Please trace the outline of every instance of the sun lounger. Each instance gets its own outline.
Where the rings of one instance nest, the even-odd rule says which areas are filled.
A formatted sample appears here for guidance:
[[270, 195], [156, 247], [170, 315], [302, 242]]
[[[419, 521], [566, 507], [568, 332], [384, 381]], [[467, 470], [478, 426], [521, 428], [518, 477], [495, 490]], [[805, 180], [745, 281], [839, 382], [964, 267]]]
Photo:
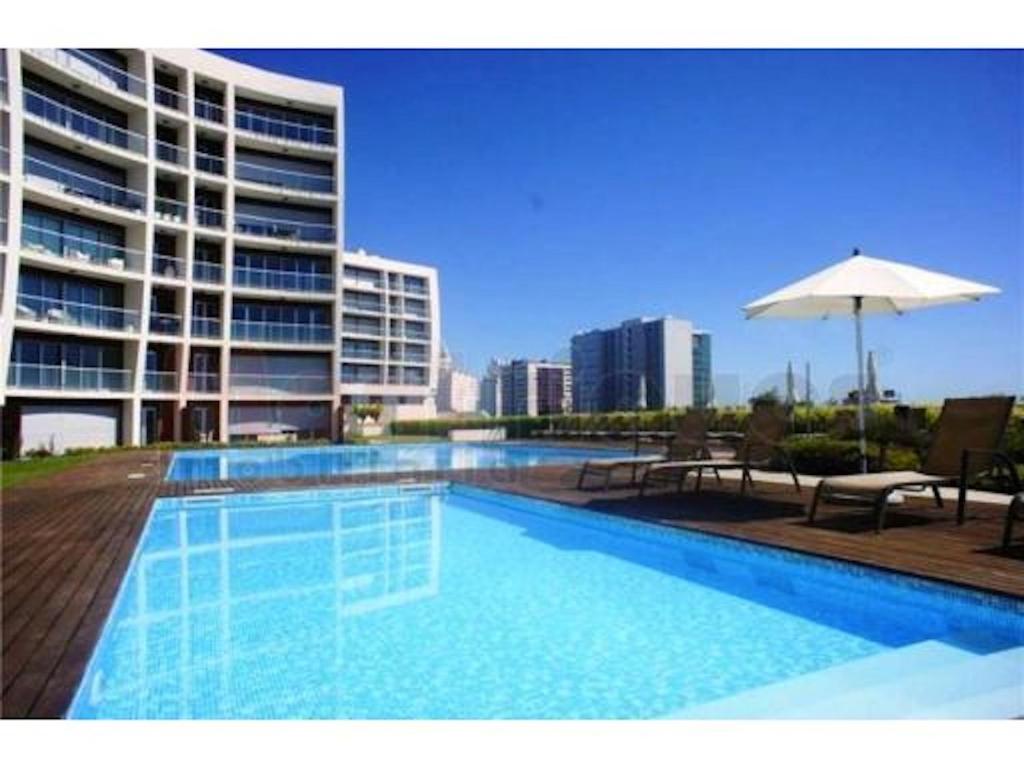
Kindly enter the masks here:
[[704, 470], [714, 471], [717, 479], [719, 470], [730, 469], [741, 469], [741, 494], [745, 494], [748, 484], [753, 488], [753, 480], [749, 470], [756, 468], [767, 469], [775, 458], [781, 458], [786, 464], [797, 490], [800, 490], [799, 480], [788, 454], [782, 445], [788, 422], [787, 414], [783, 409], [773, 406], [757, 406], [751, 415], [746, 433], [731, 458], [713, 458], [707, 453], [699, 458], [679, 461], [675, 460], [651, 463], [647, 468], [640, 490], [642, 496], [650, 484], [661, 482], [675, 482], [680, 492], [688, 474], [694, 472], [697, 476], [695, 491], [700, 490]]
[[819, 482], [808, 515], [809, 522], [814, 522], [820, 501], [843, 497], [867, 499], [873, 504], [877, 533], [883, 529], [888, 498], [894, 490], [932, 490], [937, 507], [943, 507], [940, 486], [959, 485], [957, 523], [962, 524], [964, 520], [967, 485], [970, 479], [999, 463], [1012, 468], [1012, 475], [1016, 477], [1016, 471], [1008, 457], [998, 451], [1013, 408], [1014, 397], [952, 398], [945, 401], [936, 426], [934, 436], [920, 471], [895, 471], [828, 477]]
[[1002, 544], [1004, 548], [1008, 548], [1011, 544], [1012, 540], [1014, 523], [1018, 520], [1024, 521], [1024, 492], [1020, 492], [1014, 496], [1007, 510]]
[[614, 471], [621, 468], [632, 469], [632, 483], [636, 482], [638, 470], [666, 460], [689, 458], [706, 455], [706, 416], [697, 410], [684, 415], [665, 453], [591, 460], [585, 462], [581, 468], [576, 487], [582, 490], [586, 476], [593, 474], [604, 476], [604, 490], [609, 488]]

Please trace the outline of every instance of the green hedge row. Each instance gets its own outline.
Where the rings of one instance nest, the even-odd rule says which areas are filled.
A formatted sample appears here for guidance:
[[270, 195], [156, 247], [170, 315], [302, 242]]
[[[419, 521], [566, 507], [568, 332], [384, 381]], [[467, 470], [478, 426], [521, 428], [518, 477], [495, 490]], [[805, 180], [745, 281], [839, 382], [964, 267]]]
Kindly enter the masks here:
[[[391, 427], [392, 435], [445, 437], [450, 429], [505, 427], [509, 439], [527, 439], [547, 430], [608, 431], [628, 432], [637, 427], [641, 430], [673, 430], [681, 413], [677, 410], [593, 414], [570, 414], [557, 416], [439, 419], [392, 422]], [[856, 408], [843, 406], [814, 406], [809, 408], [799, 407], [794, 409], [792, 430], [793, 434], [824, 433], [831, 442], [855, 441], [857, 437]], [[934, 424], [940, 410], [938, 406], [930, 406], [923, 409], [923, 432], [913, 433], [906, 430], [892, 406], [874, 406], [868, 410], [866, 424], [868, 441], [912, 448], [919, 447]], [[720, 408], [711, 412], [710, 429], [717, 431], [743, 431], [749, 418], [750, 408]], [[1005, 448], [1017, 463], [1024, 463], [1024, 406], [1019, 405], [1014, 411], [1005, 441]], [[829, 443], [829, 450], [833, 455], [840, 451], [838, 444]], [[824, 447], [819, 438], [811, 438], [810, 446]]]

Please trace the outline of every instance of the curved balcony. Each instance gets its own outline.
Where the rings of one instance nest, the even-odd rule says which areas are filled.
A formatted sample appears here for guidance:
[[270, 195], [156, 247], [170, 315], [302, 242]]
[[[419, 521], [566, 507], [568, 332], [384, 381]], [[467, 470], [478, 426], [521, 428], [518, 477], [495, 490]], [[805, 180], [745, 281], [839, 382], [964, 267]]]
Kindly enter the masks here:
[[154, 83], [154, 100], [156, 104], [172, 110], [183, 112], [187, 112], [187, 95], [183, 93], [159, 84]]
[[67, 259], [74, 262], [85, 263], [110, 269], [143, 272], [146, 255], [141, 251], [75, 236], [32, 224], [22, 223], [22, 248], [33, 253]]
[[40, 189], [86, 198], [103, 205], [128, 211], [142, 215], [146, 206], [146, 196], [140, 192], [96, 179], [26, 155], [24, 159], [24, 173], [27, 182]]
[[229, 380], [230, 394], [234, 396], [259, 395], [269, 396], [282, 395], [299, 395], [332, 394], [332, 378], [327, 374], [292, 374], [232, 373]]
[[275, 270], [236, 266], [233, 271], [233, 281], [236, 286], [240, 286], [260, 289], [303, 292], [333, 293], [333, 276], [329, 274], [306, 273], [297, 271]]
[[46, 49], [32, 48], [28, 50], [31, 54], [84, 80], [105, 89], [121, 91], [143, 99], [146, 99], [146, 84], [144, 80], [91, 54], [81, 50], [76, 50], [72, 53], [64, 49]]
[[232, 320], [231, 330], [233, 340], [269, 343], [294, 344], [332, 344], [334, 340], [332, 326], [327, 324], [291, 323], [279, 322]]
[[17, 296], [16, 316], [20, 319], [66, 326], [125, 332], [137, 332], [139, 327], [139, 312], [114, 306], [86, 303], [57, 298], [26, 294], [19, 292]]
[[96, 117], [75, 109], [26, 87], [23, 102], [25, 112], [57, 127], [87, 139], [143, 155], [147, 152], [146, 136], [100, 119]]
[[284, 189], [289, 189], [304, 192], [323, 194], [332, 194], [334, 190], [334, 177], [330, 174], [316, 174], [286, 170], [244, 161], [235, 161], [235, 176], [238, 181]]
[[222, 124], [225, 122], [224, 117], [224, 110], [223, 106], [214, 102], [196, 97], [194, 101], [194, 113], [195, 117], [207, 121]]
[[284, 119], [267, 117], [236, 109], [235, 118], [235, 125], [236, 129], [289, 142], [293, 142], [323, 146], [335, 146], [335, 133], [334, 129]]
[[246, 214], [235, 214], [235, 232], [239, 234], [277, 239], [318, 243], [332, 243], [336, 237], [336, 231], [333, 225], [263, 217]]
[[58, 390], [64, 391], [115, 392], [129, 392], [132, 384], [130, 371], [123, 369], [81, 367], [58, 365], [46, 365], [12, 362], [9, 368], [8, 387], [15, 388]]

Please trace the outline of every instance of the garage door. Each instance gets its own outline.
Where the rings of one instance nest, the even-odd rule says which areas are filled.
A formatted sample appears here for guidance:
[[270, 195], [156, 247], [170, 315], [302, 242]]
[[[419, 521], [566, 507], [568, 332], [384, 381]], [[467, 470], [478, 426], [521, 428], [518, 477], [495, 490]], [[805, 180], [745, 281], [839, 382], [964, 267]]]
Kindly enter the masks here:
[[117, 445], [120, 404], [56, 404], [27, 404], [22, 406], [21, 431], [22, 453], [35, 449], [42, 448], [61, 454], [66, 448], [91, 447], [108, 447]]

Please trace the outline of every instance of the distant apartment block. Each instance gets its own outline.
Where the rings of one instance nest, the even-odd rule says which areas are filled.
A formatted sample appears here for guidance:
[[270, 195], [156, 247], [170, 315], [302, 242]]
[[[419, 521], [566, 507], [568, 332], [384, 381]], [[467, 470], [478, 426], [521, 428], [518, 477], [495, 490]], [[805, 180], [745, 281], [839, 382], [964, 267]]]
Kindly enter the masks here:
[[501, 372], [507, 361], [495, 358], [490, 361], [486, 372], [480, 382], [480, 410], [491, 416], [501, 416], [502, 409]]
[[501, 416], [522, 415], [534, 416], [566, 413], [571, 410], [572, 396], [572, 373], [570, 364], [543, 360], [516, 359], [508, 362], [492, 364], [492, 369], [484, 381], [484, 411]]
[[344, 253], [341, 346], [341, 382], [344, 403], [381, 403], [393, 420], [435, 417], [439, 374], [440, 334], [440, 307], [437, 269], [357, 251]]
[[439, 364], [437, 398], [437, 410], [442, 413], [465, 414], [476, 413], [480, 407], [480, 380], [472, 374], [458, 367], [446, 349], [442, 349]]
[[629, 320], [614, 328], [594, 330], [575, 335], [571, 342], [573, 389], [573, 408], [579, 412], [600, 412], [635, 409], [641, 407], [660, 409], [709, 405], [711, 398], [711, 338], [709, 333], [694, 330], [690, 321], [669, 317], [653, 319], [644, 318]]
[[[421, 406], [435, 389], [438, 312], [435, 271], [343, 251], [343, 93], [340, 87], [279, 75], [200, 51], [124, 49], [7, 49], [0, 51], [0, 395], [4, 455], [73, 446], [137, 445], [171, 440], [216, 441], [340, 436], [342, 396]], [[367, 276], [351, 296], [348, 262]]]

